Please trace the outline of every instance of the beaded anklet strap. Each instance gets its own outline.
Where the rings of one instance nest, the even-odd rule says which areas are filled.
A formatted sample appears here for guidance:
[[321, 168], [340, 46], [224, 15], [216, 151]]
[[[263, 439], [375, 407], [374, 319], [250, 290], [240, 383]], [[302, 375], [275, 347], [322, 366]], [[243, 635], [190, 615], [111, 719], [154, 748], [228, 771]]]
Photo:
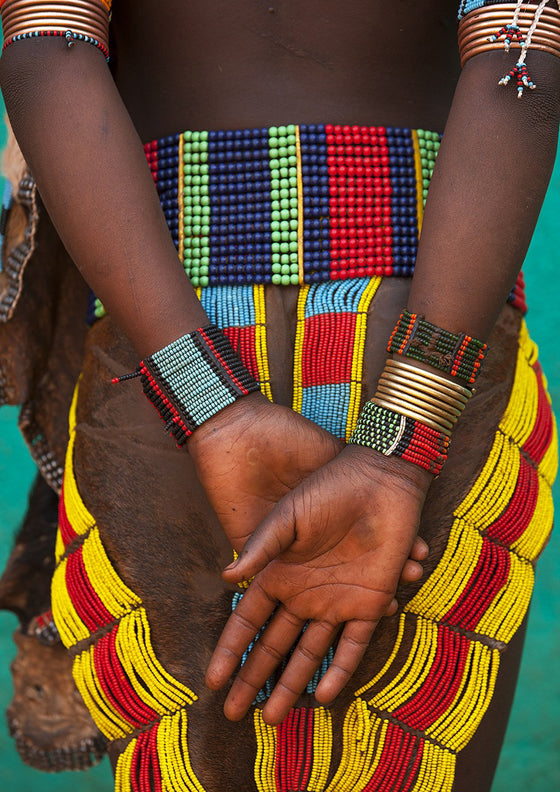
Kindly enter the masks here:
[[394, 455], [416, 464], [437, 476], [447, 458], [447, 451], [449, 444], [449, 437], [417, 420], [369, 401], [364, 406], [353, 434], [349, 439], [349, 443], [370, 447], [388, 456]]
[[456, 334], [438, 327], [417, 314], [411, 313], [404, 309], [390, 338], [387, 351], [423, 362], [470, 384], [474, 383], [487, 350], [487, 345], [465, 334]]
[[241, 397], [260, 390], [259, 386], [238, 358], [229, 341], [219, 328], [214, 325], [210, 325], [183, 336], [141, 362], [136, 373], [112, 380], [117, 383], [133, 376], [140, 376], [144, 393], [157, 410], [179, 447], [183, 445], [194, 430], [211, 417]]

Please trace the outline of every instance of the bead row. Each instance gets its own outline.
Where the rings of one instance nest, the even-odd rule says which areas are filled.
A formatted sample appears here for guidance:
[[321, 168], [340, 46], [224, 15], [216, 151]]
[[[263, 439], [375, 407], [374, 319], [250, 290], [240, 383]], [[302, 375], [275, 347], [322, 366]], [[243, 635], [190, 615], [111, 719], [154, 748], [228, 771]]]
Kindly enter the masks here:
[[394, 455], [416, 464], [438, 476], [447, 457], [449, 438], [445, 435], [416, 420], [381, 406], [369, 400], [364, 406], [353, 434], [350, 438], [349, 443], [370, 447], [388, 456]]
[[65, 38], [69, 47], [76, 41], [78, 41], [90, 44], [101, 50], [107, 60], [109, 59], [109, 51], [106, 45], [95, 38], [84, 34], [78, 33], [68, 30], [35, 30], [29, 32], [18, 34], [5, 40], [3, 46], [3, 50], [13, 43], [23, 40], [52, 36]]
[[465, 334], [456, 334], [434, 325], [422, 316], [410, 312], [405, 309], [401, 314], [388, 343], [387, 352], [396, 354], [423, 362], [470, 384], [474, 383], [487, 351], [486, 344]]

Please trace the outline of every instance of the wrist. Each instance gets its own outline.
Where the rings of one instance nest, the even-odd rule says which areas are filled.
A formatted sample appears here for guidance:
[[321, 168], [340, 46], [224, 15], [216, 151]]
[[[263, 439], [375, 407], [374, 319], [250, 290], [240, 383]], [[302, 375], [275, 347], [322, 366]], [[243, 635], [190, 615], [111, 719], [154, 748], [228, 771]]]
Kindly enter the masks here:
[[141, 361], [135, 374], [117, 378], [112, 382], [119, 382], [132, 376], [140, 376], [144, 393], [165, 423], [165, 428], [176, 441], [177, 446], [183, 446], [192, 434], [213, 417], [242, 398], [259, 392], [260, 388], [234, 351], [227, 337], [214, 325], [207, 325], [181, 337]]

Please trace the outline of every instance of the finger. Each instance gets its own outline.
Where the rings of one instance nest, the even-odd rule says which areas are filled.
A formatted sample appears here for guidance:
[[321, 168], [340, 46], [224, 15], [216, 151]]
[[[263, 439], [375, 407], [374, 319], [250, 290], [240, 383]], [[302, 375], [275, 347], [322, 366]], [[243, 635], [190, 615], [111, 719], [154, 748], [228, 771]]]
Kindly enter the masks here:
[[429, 546], [421, 537], [417, 536], [414, 541], [412, 548], [409, 555], [412, 560], [420, 562], [425, 560], [428, 556], [429, 552]]
[[365, 621], [354, 620], [346, 623], [338, 644], [333, 660], [328, 670], [318, 686], [315, 695], [318, 702], [324, 705], [330, 704], [343, 689], [358, 666], [368, 646], [379, 620]]
[[214, 690], [220, 689], [227, 681], [235, 671], [246, 649], [255, 638], [258, 632], [270, 617], [278, 603], [269, 597], [259, 585], [258, 581], [254, 581], [230, 616], [222, 632], [207, 669], [205, 680], [208, 687]]
[[424, 571], [422, 565], [409, 559], [405, 563], [401, 573], [400, 582], [404, 584], [418, 581], [422, 576]]
[[241, 719], [246, 713], [259, 691], [277, 667], [287, 655], [299, 637], [305, 624], [305, 620], [296, 617], [280, 606], [274, 615], [270, 623], [251, 651], [246, 661], [238, 673], [228, 694], [224, 707], [224, 713], [229, 720], [236, 721]]
[[325, 622], [311, 622], [301, 637], [287, 666], [277, 683], [268, 701], [263, 710], [263, 720], [270, 725], [277, 725], [285, 718], [289, 711], [293, 707], [320, 665], [336, 637], [339, 627]]
[[279, 502], [264, 521], [255, 530], [245, 544], [238, 558], [223, 571], [223, 578], [231, 582], [237, 582], [251, 578], [285, 550], [293, 543], [295, 536], [295, 527], [294, 512], [289, 494]]

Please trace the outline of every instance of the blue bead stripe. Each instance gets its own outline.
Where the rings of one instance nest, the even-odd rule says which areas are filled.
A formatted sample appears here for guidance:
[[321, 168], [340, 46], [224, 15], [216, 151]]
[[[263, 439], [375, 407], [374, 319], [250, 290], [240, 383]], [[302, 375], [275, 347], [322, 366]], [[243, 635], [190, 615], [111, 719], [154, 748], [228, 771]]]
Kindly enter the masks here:
[[300, 130], [303, 189], [303, 240], [305, 282], [318, 283], [329, 279], [331, 266], [329, 173], [327, 163], [327, 145], [324, 125], [301, 125]]
[[255, 129], [232, 132], [209, 132], [208, 137], [208, 156], [210, 211], [210, 263], [209, 272], [210, 282], [220, 285], [246, 284], [250, 278], [255, 283], [271, 283], [271, 256], [270, 217], [271, 213], [268, 130]]
[[391, 218], [393, 247], [392, 251], [393, 263], [393, 274], [399, 276], [409, 276], [413, 274], [417, 250], [418, 233], [416, 179], [414, 164], [414, 150], [411, 130], [388, 127], [386, 130], [392, 191], [392, 213]]

